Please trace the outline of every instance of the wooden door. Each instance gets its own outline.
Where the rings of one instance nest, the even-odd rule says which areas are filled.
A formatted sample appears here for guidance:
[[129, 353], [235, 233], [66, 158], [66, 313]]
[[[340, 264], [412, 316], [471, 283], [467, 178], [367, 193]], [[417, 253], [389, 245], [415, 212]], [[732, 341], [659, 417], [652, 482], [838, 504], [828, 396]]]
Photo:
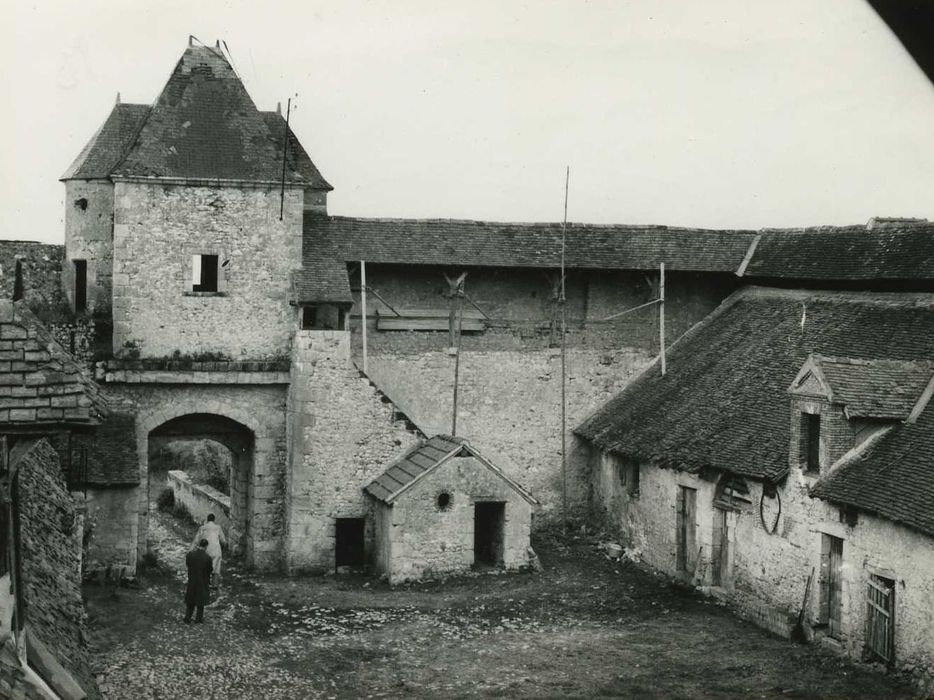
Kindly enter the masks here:
[[893, 580], [875, 575], [870, 575], [867, 591], [867, 620], [866, 643], [867, 650], [872, 654], [888, 664], [892, 664], [894, 660], [894, 615], [895, 611], [894, 598], [895, 592]]
[[676, 533], [677, 571], [692, 575], [695, 563], [694, 549], [696, 544], [696, 490], [692, 488], [679, 486], [676, 516]]
[[821, 586], [821, 620], [827, 624], [829, 635], [836, 638], [840, 637], [842, 633], [842, 581], [843, 539], [825, 533], [822, 537], [821, 572], [820, 582]]
[[721, 586], [725, 585], [729, 553], [728, 522], [728, 513], [725, 509], [714, 508], [713, 517], [711, 559], [711, 584], [715, 586]]

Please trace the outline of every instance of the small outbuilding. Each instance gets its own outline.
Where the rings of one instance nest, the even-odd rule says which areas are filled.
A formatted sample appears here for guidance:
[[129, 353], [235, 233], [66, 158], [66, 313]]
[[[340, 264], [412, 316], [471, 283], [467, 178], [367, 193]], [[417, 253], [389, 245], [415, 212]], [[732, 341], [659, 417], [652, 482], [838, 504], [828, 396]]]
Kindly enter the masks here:
[[373, 566], [393, 583], [487, 567], [492, 568], [519, 569], [530, 564], [530, 529], [532, 509], [539, 504], [528, 492], [482, 455], [463, 438], [438, 435], [414, 447], [363, 489], [373, 500], [374, 528]]

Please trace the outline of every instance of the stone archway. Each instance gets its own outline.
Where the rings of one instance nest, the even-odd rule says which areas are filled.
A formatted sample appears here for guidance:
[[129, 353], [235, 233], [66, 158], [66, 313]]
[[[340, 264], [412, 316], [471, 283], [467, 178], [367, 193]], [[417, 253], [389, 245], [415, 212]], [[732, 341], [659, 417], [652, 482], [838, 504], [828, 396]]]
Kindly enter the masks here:
[[231, 464], [229, 483], [230, 510], [229, 515], [230, 526], [227, 535], [232, 554], [246, 554], [248, 561], [253, 554], [249, 549], [250, 512], [250, 486], [252, 482], [255, 439], [253, 431], [243, 424], [224, 416], [205, 413], [191, 413], [171, 419], [150, 431], [148, 437], [149, 462], [151, 468], [153, 455], [160, 446], [181, 442], [209, 441], [222, 445], [229, 453]]
[[[252, 411], [242, 402], [215, 398], [206, 399], [203, 395], [191, 400], [186, 396], [174, 396], [172, 401], [160, 401], [158, 406], [137, 414], [136, 435], [140, 467], [140, 482], [139, 525], [137, 535], [137, 550], [140, 557], [146, 553], [149, 528], [149, 439], [154, 430], [159, 440], [162, 426], [174, 432], [182, 431], [186, 416], [211, 416], [215, 426], [205, 424], [189, 426], [195, 430], [222, 427], [225, 420], [227, 429], [238, 425], [237, 430], [227, 430], [221, 437], [236, 446], [242, 446], [242, 438], [248, 435], [252, 436], [252, 448], [249, 460], [242, 460], [238, 473], [245, 481], [238, 512], [242, 514], [244, 526], [239, 536], [245, 564], [269, 570], [278, 566], [282, 534], [268, 524], [282, 517], [277, 511], [282, 508], [281, 499], [272, 499], [265, 492], [270, 473], [276, 469], [276, 444], [279, 437], [275, 430], [275, 425], [263, 420], [262, 412]], [[231, 433], [240, 433], [240, 443]]]

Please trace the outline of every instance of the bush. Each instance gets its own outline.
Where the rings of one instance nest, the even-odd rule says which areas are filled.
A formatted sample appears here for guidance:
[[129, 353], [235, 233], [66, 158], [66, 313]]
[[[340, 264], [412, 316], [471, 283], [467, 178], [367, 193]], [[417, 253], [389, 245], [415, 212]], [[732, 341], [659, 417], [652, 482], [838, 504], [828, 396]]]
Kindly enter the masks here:
[[174, 491], [170, 488], [164, 488], [159, 494], [156, 502], [158, 510], [165, 512], [173, 510], [175, 505]]

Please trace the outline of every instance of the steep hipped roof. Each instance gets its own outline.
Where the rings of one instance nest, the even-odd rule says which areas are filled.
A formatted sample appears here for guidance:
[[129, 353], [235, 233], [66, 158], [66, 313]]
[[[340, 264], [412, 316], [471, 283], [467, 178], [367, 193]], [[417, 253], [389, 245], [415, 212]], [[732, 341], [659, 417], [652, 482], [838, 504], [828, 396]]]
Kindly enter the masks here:
[[[180, 59], [162, 92], [147, 115], [134, 141], [120, 163], [109, 172], [112, 177], [153, 177], [175, 179], [202, 179], [278, 183], [282, 176], [281, 135], [273, 135], [266, 123], [275, 121], [260, 112], [250, 98], [241, 81], [220, 50], [203, 46], [189, 46]], [[286, 166], [285, 182], [327, 189], [328, 185], [303, 151]]]
[[915, 423], [898, 424], [864, 450], [837, 466], [811, 489], [812, 496], [874, 513], [930, 535], [934, 535], [934, 409], [929, 404]]
[[781, 479], [788, 469], [790, 402], [787, 390], [810, 353], [871, 359], [934, 360], [934, 294], [839, 293], [815, 291], [793, 291], [752, 287], [732, 294], [721, 307], [672, 345], [668, 354], [667, 375], [663, 377], [656, 362], [620, 393], [575, 429], [575, 433], [606, 450], [692, 472], [708, 467], [769, 480]]
[[0, 424], [8, 428], [41, 425], [72, 425], [97, 424], [108, 412], [106, 401], [96, 383], [88, 375], [54, 339], [23, 302], [0, 301], [0, 343], [5, 348], [0, 351]]
[[438, 468], [450, 459], [457, 456], [472, 456], [510, 485], [519, 495], [532, 504], [538, 503], [531, 495], [494, 465], [484, 458], [463, 438], [441, 435], [437, 435], [413, 448], [388, 468], [379, 476], [364, 487], [364, 492], [383, 503], [390, 504], [421, 478]]
[[826, 398], [833, 403], [842, 404], [848, 418], [907, 419], [934, 376], [934, 363], [886, 360], [863, 360], [851, 358], [830, 358], [819, 355], [811, 355], [789, 389], [793, 393], [800, 393], [809, 375], [814, 375], [826, 390]]
[[311, 159], [294, 133], [280, 113], [275, 111], [263, 111], [261, 115], [275, 143], [277, 155], [280, 163], [283, 146], [283, 136], [288, 128], [288, 146], [286, 164], [287, 168], [300, 174], [309, 184], [312, 189], [334, 190], [332, 186], [325, 180]]
[[60, 180], [81, 179], [101, 179], [108, 178], [114, 168], [124, 157], [137, 135], [143, 123], [149, 115], [150, 109], [149, 105], [125, 104], [116, 104], [105, 122], [62, 176]]
[[[394, 264], [556, 268], [560, 266], [561, 223], [508, 223], [437, 219], [427, 220], [305, 216], [305, 249], [311, 251], [320, 245], [328, 245], [343, 261], [358, 260]], [[590, 269], [656, 269], [661, 261], [671, 270], [733, 272], [739, 267], [755, 234], [743, 231], [717, 231], [656, 226], [617, 226], [568, 223], [566, 238], [566, 263], [569, 268]]]
[[815, 280], [889, 280], [934, 279], [934, 223], [916, 220], [878, 219], [870, 222], [868, 226], [822, 227], [799, 229], [763, 231], [743, 275], [749, 277], [774, 278], [791, 278]]

